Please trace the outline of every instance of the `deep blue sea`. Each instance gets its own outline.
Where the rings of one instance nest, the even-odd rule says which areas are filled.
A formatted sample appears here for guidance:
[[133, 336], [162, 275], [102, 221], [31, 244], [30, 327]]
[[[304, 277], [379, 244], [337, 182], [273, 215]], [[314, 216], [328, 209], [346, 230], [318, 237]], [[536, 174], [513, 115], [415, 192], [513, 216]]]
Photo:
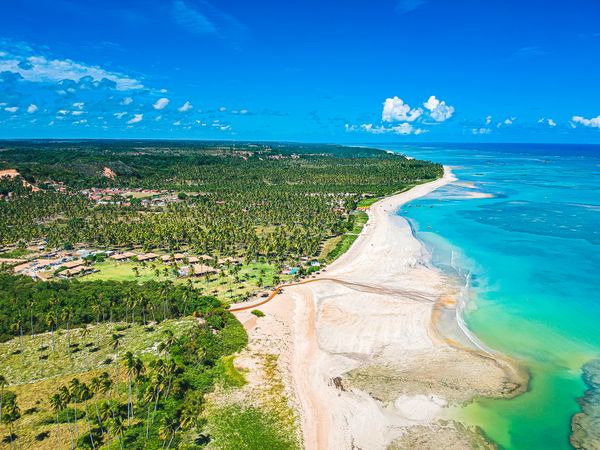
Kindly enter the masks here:
[[462, 418], [480, 427], [503, 448], [535, 450], [568, 449], [572, 415], [580, 410], [577, 400], [586, 389], [581, 377], [581, 365], [600, 356], [600, 146], [497, 144], [468, 145], [447, 144], [430, 146], [397, 145], [379, 146], [421, 159], [426, 159], [452, 166], [458, 181], [403, 207], [400, 213], [409, 219], [417, 236], [428, 247], [435, 265], [468, 285], [468, 303], [462, 314], [467, 325], [484, 344], [517, 359], [532, 375], [529, 392], [510, 400], [480, 399], [459, 411]]

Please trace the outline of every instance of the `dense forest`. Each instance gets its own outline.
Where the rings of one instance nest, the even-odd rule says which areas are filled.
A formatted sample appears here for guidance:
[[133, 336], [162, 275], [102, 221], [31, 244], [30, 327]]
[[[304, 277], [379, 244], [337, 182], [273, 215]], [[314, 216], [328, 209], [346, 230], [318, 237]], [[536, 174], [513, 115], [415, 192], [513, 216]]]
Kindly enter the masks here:
[[[261, 255], [273, 260], [293, 260], [303, 256], [315, 256], [324, 238], [340, 234], [348, 225], [348, 215], [363, 195], [378, 196], [385, 195], [440, 176], [443, 169], [438, 165], [371, 149], [312, 145], [262, 144], [109, 142], [4, 143], [0, 158], [4, 167], [18, 170], [25, 180], [42, 189], [35, 192], [18, 185], [20, 180], [4, 181], [0, 190], [7, 192], [13, 184], [13, 195], [0, 204], [0, 245], [46, 238], [53, 247], [69, 242], [84, 243], [107, 247], [130, 245], [173, 250], [191, 248], [198, 252], [234, 256], [255, 257]], [[94, 204], [77, 192], [85, 187], [108, 187], [166, 189], [181, 193], [181, 200], [149, 211], [134, 201], [126, 205]], [[63, 192], [55, 192], [59, 181], [69, 188]], [[113, 176], [104, 176], [104, 167], [109, 167]]]

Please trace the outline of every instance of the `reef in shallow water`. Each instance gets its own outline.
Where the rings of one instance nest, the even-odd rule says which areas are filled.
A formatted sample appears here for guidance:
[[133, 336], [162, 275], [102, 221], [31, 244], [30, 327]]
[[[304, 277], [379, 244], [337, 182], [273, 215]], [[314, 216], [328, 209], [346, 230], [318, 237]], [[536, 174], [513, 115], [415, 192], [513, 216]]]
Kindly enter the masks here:
[[589, 388], [583, 397], [578, 400], [582, 411], [574, 415], [572, 421], [572, 426], [571, 443], [576, 449], [589, 450], [600, 450], [600, 358], [586, 363], [583, 367], [583, 380]]

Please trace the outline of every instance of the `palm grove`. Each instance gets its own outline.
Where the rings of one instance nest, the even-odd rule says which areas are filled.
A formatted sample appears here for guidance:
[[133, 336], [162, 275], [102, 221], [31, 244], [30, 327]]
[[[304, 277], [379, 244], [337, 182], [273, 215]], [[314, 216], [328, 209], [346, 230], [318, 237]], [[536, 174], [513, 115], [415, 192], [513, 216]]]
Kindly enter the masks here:
[[[82, 244], [109, 249], [136, 245], [148, 250], [175, 251], [186, 250], [248, 261], [260, 258], [282, 265], [318, 255], [323, 241], [353, 227], [351, 212], [362, 197], [386, 195], [441, 176], [441, 166], [371, 149], [321, 145], [82, 141], [1, 143], [0, 168], [16, 169], [22, 178], [0, 179], [0, 245], [23, 246], [34, 239], [45, 239], [51, 248]], [[168, 282], [66, 281], [39, 282], [8, 273], [0, 273], [0, 341], [14, 340], [21, 368], [51, 360], [60, 351], [67, 360], [79, 352], [111, 352], [99, 367], [87, 368], [58, 383], [46, 398], [40, 398], [35, 408], [42, 418], [38, 426], [53, 424], [54, 428], [34, 434], [36, 442], [55, 442], [49, 448], [200, 448], [211, 440], [203, 432], [205, 394], [227, 379], [224, 358], [243, 348], [248, 340], [242, 327], [216, 298], [202, 295], [193, 285]], [[82, 190], [94, 187], [165, 189], [178, 194], [177, 201], [149, 209], [134, 199], [125, 203], [98, 204], [81, 195]], [[28, 411], [22, 411], [11, 379], [0, 375], [0, 418], [4, 432], [0, 445], [23, 449], [19, 427]], [[124, 339], [134, 333], [157, 333], [159, 344], [135, 353], [123, 347]], [[184, 333], [175, 333], [169, 328], [156, 332], [158, 326], [192, 316]], [[272, 444], [284, 449], [293, 445], [286, 436], [276, 435]], [[36, 345], [35, 358], [23, 348], [24, 335], [30, 345]], [[58, 346], [54, 335], [61, 335], [65, 344]], [[103, 176], [104, 169], [108, 167], [115, 176]], [[79, 342], [70, 339], [76, 328]], [[107, 337], [94, 336], [102, 328]]]

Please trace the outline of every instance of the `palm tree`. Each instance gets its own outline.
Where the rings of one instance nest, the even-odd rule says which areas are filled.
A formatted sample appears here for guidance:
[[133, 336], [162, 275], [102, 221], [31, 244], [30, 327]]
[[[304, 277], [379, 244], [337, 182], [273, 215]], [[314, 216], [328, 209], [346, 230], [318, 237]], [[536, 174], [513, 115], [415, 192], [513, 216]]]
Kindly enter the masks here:
[[23, 335], [22, 322], [20, 318], [20, 316], [15, 323], [14, 322], [11, 328], [12, 328], [13, 332], [15, 332], [19, 334], [20, 351], [21, 359], [21, 364], [23, 367], [24, 363], [24, 356]]
[[86, 352], [86, 366], [89, 366], [89, 349], [87, 339], [89, 336], [91, 329], [86, 325], [82, 328], [81, 333], [81, 340], [83, 347]]
[[58, 394], [66, 410], [67, 419], [69, 434], [70, 434], [71, 448], [74, 448], [74, 442], [70, 419], [68, 406], [71, 400], [71, 394], [67, 386], [63, 386], [58, 390]]
[[90, 436], [90, 440], [93, 448], [95, 450], [95, 445], [91, 428], [91, 424], [89, 416], [88, 402], [93, 396], [92, 392], [88, 386], [84, 383], [79, 385], [78, 392], [79, 400], [83, 400], [85, 405], [85, 409], [86, 419], [88, 427], [88, 431]]
[[67, 351], [69, 355], [70, 357], [71, 355], [71, 349], [70, 328], [70, 323], [73, 318], [73, 312], [72, 308], [68, 307], [65, 307], [62, 312], [62, 316], [63, 322], [64, 320], [66, 324], [67, 338]]
[[165, 449], [165, 445], [169, 436], [171, 437], [166, 448], [167, 449], [169, 448], [177, 432], [181, 426], [179, 419], [173, 414], [168, 414], [163, 417], [159, 429], [159, 436], [163, 441], [162, 449]]
[[50, 399], [50, 404], [53, 410], [56, 414], [57, 437], [57, 441], [58, 445], [57, 446], [58, 450], [60, 450], [61, 439], [60, 438], [60, 428], [59, 413], [63, 410], [65, 406], [59, 394], [55, 393]]
[[123, 357], [123, 359], [128, 377], [128, 399], [127, 412], [128, 426], [130, 425], [131, 417], [133, 416], [132, 393], [132, 381], [135, 369], [135, 361], [134, 357], [132, 353], [128, 351]]
[[3, 422], [9, 425], [9, 433], [11, 448], [15, 448], [13, 437], [13, 424], [21, 417], [20, 413], [20, 409], [16, 401], [16, 396], [11, 396], [6, 402], [4, 407]]
[[74, 409], [74, 415], [75, 435], [77, 439], [79, 436], [78, 428], [78, 424], [77, 403], [81, 402], [80, 395], [80, 391], [81, 383], [77, 378], [73, 378], [70, 383], [70, 389], [69, 387], [70, 394], [70, 398], [73, 403]]
[[[90, 381], [90, 388], [92, 392], [96, 395], [103, 391], [103, 387], [102, 380], [98, 377], [93, 377]], [[104, 430], [103, 423], [100, 417], [98, 406], [98, 402], [97, 401], [93, 404], [95, 405], [96, 416], [101, 429], [102, 433], [104, 433]]]
[[113, 334], [111, 340], [112, 349], [116, 351], [115, 366], [115, 387], [118, 392], [119, 371], [118, 373], [119, 365], [119, 353], [120, 343], [121, 337], [117, 334]]
[[33, 318], [33, 308], [35, 304], [35, 303], [31, 297], [31, 295], [28, 300], [27, 305], [29, 311], [30, 319], [30, 327], [31, 337], [33, 340], [34, 335]]
[[2, 411], [4, 399], [4, 388], [9, 385], [8, 384], [7, 379], [2, 375], [0, 375], [0, 423], [2, 423]]
[[54, 330], [56, 325], [56, 318], [54, 313], [50, 312], [49, 311], [46, 315], [45, 322], [46, 320], [46, 324], [50, 329], [52, 338], [51, 339], [51, 346], [52, 352], [54, 352], [55, 344], [54, 334]]
[[120, 416], [113, 414], [113, 417], [110, 423], [110, 431], [116, 438], [118, 435], [119, 439], [120, 448], [123, 449], [123, 434], [125, 430], [125, 427]]

